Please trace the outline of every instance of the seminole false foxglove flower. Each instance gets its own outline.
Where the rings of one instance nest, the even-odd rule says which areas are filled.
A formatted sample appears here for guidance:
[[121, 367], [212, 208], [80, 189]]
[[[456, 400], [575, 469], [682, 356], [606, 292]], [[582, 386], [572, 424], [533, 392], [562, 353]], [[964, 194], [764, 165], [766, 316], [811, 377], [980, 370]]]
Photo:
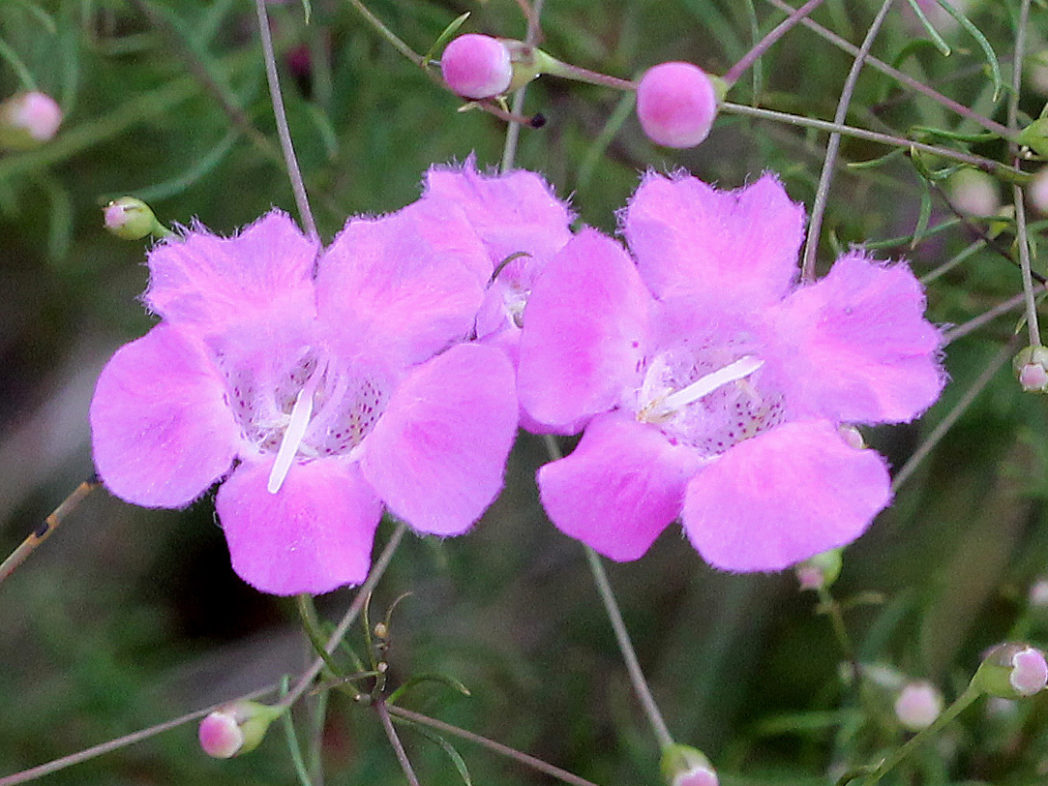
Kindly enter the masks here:
[[538, 421], [556, 424], [587, 423], [575, 452], [540, 469], [538, 479], [542, 503], [555, 526], [616, 561], [640, 558], [667, 525], [679, 518], [693, 545], [711, 565], [734, 571], [777, 570], [857, 538], [890, 500], [890, 478], [883, 458], [848, 441], [839, 428], [842, 424], [909, 422], [937, 399], [945, 379], [937, 359], [941, 333], [923, 318], [924, 298], [920, 284], [904, 264], [882, 265], [853, 250], [839, 259], [826, 277], [814, 284], [797, 285], [797, 261], [805, 215], [770, 174], [738, 191], [719, 191], [692, 177], [670, 177], [647, 175], [620, 218], [634, 258], [597, 231], [584, 230], [562, 249], [535, 284], [525, 314], [518, 381], [521, 404]]
[[460, 212], [417, 202], [392, 215], [376, 219], [352, 218], [327, 250], [304, 237], [287, 215], [274, 210], [233, 238], [221, 239], [197, 225], [181, 239], [161, 242], [149, 253], [150, 285], [143, 299], [163, 320], [145, 336], [121, 348], [102, 371], [90, 409], [94, 454], [99, 476], [110, 491], [127, 501], [150, 507], [183, 507], [224, 477], [215, 502], [236, 573], [258, 589], [275, 594], [318, 593], [365, 580], [373, 538], [384, 506], [419, 532], [448, 536], [463, 533], [477, 520], [501, 488], [505, 461], [517, 428], [513, 368], [498, 349], [462, 341], [469, 336], [492, 269], [487, 253]]

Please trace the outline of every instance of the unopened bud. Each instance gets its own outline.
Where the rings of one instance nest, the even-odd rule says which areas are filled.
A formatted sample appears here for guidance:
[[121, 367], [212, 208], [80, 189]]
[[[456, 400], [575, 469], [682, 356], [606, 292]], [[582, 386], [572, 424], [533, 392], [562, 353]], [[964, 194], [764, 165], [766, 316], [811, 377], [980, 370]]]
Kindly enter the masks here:
[[282, 714], [282, 709], [250, 701], [238, 701], [223, 706], [206, 716], [201, 722], [198, 734], [200, 744], [205, 753], [215, 758], [229, 758], [252, 751], [260, 744], [270, 723]]
[[998, 183], [992, 176], [979, 170], [968, 168], [964, 168], [952, 175], [947, 182], [947, 190], [952, 204], [962, 214], [974, 216], [993, 216], [1001, 206]]
[[1042, 166], [1026, 187], [1026, 192], [1032, 206], [1041, 214], [1048, 214], [1048, 166]]
[[48, 95], [36, 91], [16, 94], [0, 103], [0, 148], [12, 150], [29, 150], [41, 145], [54, 137], [62, 121], [62, 112], [57, 103]]
[[674, 148], [686, 148], [698, 145], [708, 136], [717, 113], [718, 92], [711, 78], [697, 66], [684, 62], [668, 62], [654, 66], [643, 75], [637, 88], [637, 115], [645, 134], [657, 144]]
[[141, 239], [151, 234], [165, 235], [169, 232], [160, 226], [151, 208], [143, 201], [133, 197], [126, 196], [109, 202], [103, 210], [104, 214], [104, 225], [107, 230], [118, 237], [127, 240], [136, 240]]
[[1043, 393], [1048, 391], [1048, 348], [1040, 345], [1031, 345], [1020, 351], [1013, 360], [1013, 368], [1023, 390], [1027, 392], [1034, 392]]
[[661, 762], [661, 771], [668, 786], [718, 786], [718, 779], [715, 770], [707, 757], [700, 751], [692, 747], [679, 744], [672, 744], [663, 750]]
[[796, 565], [794, 570], [799, 581], [801, 590], [818, 590], [828, 588], [836, 581], [842, 571], [842, 557], [840, 549], [832, 549], [816, 555]]
[[1048, 607], [1048, 579], [1044, 578], [1040, 578], [1031, 585], [1028, 594], [1028, 602], [1031, 607], [1042, 609]]
[[865, 448], [866, 444], [860, 431], [854, 426], [845, 424], [838, 427], [838, 433], [849, 446], [855, 449], [860, 450]]
[[1001, 698], [1014, 699], [1030, 696], [1042, 690], [1048, 682], [1048, 665], [1042, 652], [1028, 645], [1019, 643], [1006, 643], [992, 648], [984, 659], [972, 680], [972, 685], [983, 693]]
[[943, 706], [943, 698], [937, 687], [926, 681], [917, 681], [906, 684], [899, 694], [894, 704], [894, 709], [896, 716], [903, 727], [911, 731], [919, 731], [931, 725], [941, 713]]
[[489, 36], [474, 34], [465, 34], [454, 39], [446, 46], [441, 59], [441, 71], [445, 82], [456, 93], [466, 98], [479, 99], [497, 96], [507, 92], [513, 77], [513, 69], [509, 49], [499, 40]]

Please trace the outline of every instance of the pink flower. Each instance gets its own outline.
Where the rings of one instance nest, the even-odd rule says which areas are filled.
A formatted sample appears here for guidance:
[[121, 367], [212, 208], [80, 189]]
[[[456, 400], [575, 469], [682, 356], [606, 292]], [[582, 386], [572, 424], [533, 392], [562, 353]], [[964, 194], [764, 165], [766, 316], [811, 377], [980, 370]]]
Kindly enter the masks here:
[[224, 477], [215, 502], [237, 574], [255, 587], [274, 594], [317, 593], [362, 581], [369, 571], [372, 540], [384, 506], [421, 532], [448, 536], [465, 532], [497, 495], [517, 420], [512, 367], [495, 348], [461, 342], [469, 335], [492, 269], [486, 253], [462, 214], [418, 202], [382, 219], [352, 219], [326, 251], [305, 238], [286, 215], [273, 211], [232, 239], [220, 239], [197, 225], [181, 240], [161, 243], [149, 254], [150, 282], [144, 301], [164, 319], [145, 336], [121, 348], [102, 371], [91, 406], [94, 453], [99, 476], [114, 495], [148, 507], [184, 507]]
[[454, 39], [446, 46], [441, 59], [442, 76], [449, 87], [457, 94], [471, 99], [481, 99], [500, 95], [509, 88], [513, 73], [509, 50], [498, 40], [490, 36], [474, 34], [465, 34]]
[[16, 94], [0, 103], [0, 146], [16, 150], [32, 149], [52, 139], [57, 133], [63, 118], [61, 109], [55, 100], [46, 94], [33, 91]]
[[652, 174], [645, 178], [620, 218], [636, 262], [611, 240], [589, 229], [574, 238], [551, 262], [536, 283], [525, 313], [518, 384], [521, 405], [538, 421], [555, 424], [589, 422], [573, 454], [540, 468], [538, 479], [543, 506], [556, 526], [614, 560], [640, 558], [666, 526], [679, 517], [693, 545], [713, 566], [736, 571], [778, 570], [857, 538], [890, 499], [888, 468], [877, 453], [851, 446], [839, 433], [838, 424], [902, 422], [914, 418], [937, 399], [945, 379], [936, 359], [942, 336], [922, 315], [925, 300], [919, 283], [904, 265], [880, 265], [856, 250], [844, 255], [821, 282], [800, 287], [795, 283], [804, 216], [772, 175], [738, 191], [723, 193], [691, 177], [668, 178]]
[[686, 148], [698, 145], [708, 136], [717, 112], [717, 95], [710, 78], [697, 66], [684, 62], [668, 62], [654, 66], [643, 75], [637, 89], [637, 115], [645, 134], [657, 144], [674, 148]]

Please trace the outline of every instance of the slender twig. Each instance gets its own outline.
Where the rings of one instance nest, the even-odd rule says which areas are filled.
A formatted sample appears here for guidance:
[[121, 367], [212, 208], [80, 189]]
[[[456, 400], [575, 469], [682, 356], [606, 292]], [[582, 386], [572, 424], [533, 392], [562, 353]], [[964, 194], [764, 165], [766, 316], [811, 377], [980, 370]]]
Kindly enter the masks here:
[[430, 717], [400, 707], [392, 704], [387, 710], [392, 715], [480, 745], [500, 755], [505, 756], [545, 774], [549, 775], [573, 786], [598, 786], [591, 782], [539, 759], [502, 744], [469, 731]]
[[830, 132], [896, 147], [908, 148], [967, 164], [984, 172], [1016, 182], [1024, 183], [1031, 179], [1030, 174], [993, 160], [951, 149], [932, 145], [896, 136], [843, 125], [837, 123], [776, 111], [727, 102], [723, 102], [719, 107], [722, 112], [747, 116]]
[[[633, 689], [646, 714], [661, 748], [665, 748], [675, 743], [656, 703], [644, 676], [605, 570], [597, 554], [588, 545], [584, 545], [586, 556], [600, 596], [603, 602], [626, 666]], [[563, 458], [559, 446], [552, 435], [546, 434], [542, 438], [553, 461]]]
[[1002, 367], [1009, 361], [1016, 350], [1019, 341], [1014, 338], [1005, 345], [985, 368], [955, 405], [936, 426], [895, 475], [892, 482], [892, 491], [896, 492], [914, 472], [921, 461], [925, 458], [969, 407]]
[[[325, 650], [330, 654], [337, 648], [348, 630], [358, 616], [366, 601], [388, 566], [396, 549], [406, 530], [406, 524], [399, 522], [379, 557], [374, 563], [366, 581], [361, 586], [349, 608], [328, 640]], [[325, 664], [325, 659], [318, 657], [284, 697], [278, 702], [278, 706], [289, 707], [308, 689]]]
[[[1031, 345], [1040, 345], [1040, 339], [1037, 313], [1033, 286], [1023, 191], [1019, 185], [1013, 184], [1013, 198], [1015, 213], [1018, 251], [1024, 291], [1028, 331]], [[1008, 104], [1008, 125], [1013, 131], [1017, 131], [1018, 105], [1022, 81], [1022, 65], [1024, 56], [1026, 27], [1028, 23], [1030, 7], [1030, 0], [1023, 0], [1020, 9], [1013, 61], [1013, 75], [1012, 92]], [[1018, 150], [1013, 143], [1013, 165], [1018, 166]]]
[[[210, 706], [92, 747], [20, 772], [0, 778], [0, 786], [12, 786], [27, 782], [139, 742], [208, 715], [229, 702], [221, 702]], [[279, 684], [274, 684], [233, 699], [232, 701], [256, 699], [279, 690]]]
[[[830, 134], [820, 177], [812, 209], [803, 256], [801, 275], [801, 281], [814, 281], [816, 255], [831, 182], [836, 165], [840, 147], [841, 135], [838, 131]], [[885, 0], [869, 28], [858, 53], [855, 58], [840, 95], [834, 121], [837, 125], [844, 125], [857, 81], [868, 54], [891, 5], [894, 0]]]
[[881, 780], [887, 773], [908, 756], [913, 750], [929, 741], [958, 716], [965, 709], [981, 696], [981, 692], [970, 684], [961, 695], [935, 719], [931, 725], [916, 734], [882, 761], [874, 771], [862, 781], [863, 786], [873, 786]]
[[279, 138], [298, 211], [306, 234], [312, 241], [318, 241], [319, 237], [312, 213], [287, 122], [286, 112], [280, 86], [265, 0], [255, 0], [256, 7], [265, 64], [266, 74]]
[[789, 30], [818, 7], [825, 0], [809, 0], [805, 4], [792, 12], [790, 16], [771, 31], [725, 73], [723, 79], [730, 88], [746, 71], [762, 55]]
[[1026, 293], [1022, 292], [958, 326], [944, 332], [943, 337], [943, 347], [973, 332], [998, 317], [1023, 305], [1026, 299]]
[[418, 67], [423, 68], [427, 65], [424, 56], [416, 52], [393, 32], [359, 0], [348, 0], [349, 4], [383, 37], [397, 50]]
[[[506, 136], [500, 170], [505, 172], [513, 168], [520, 130], [520, 123], [510, 123], [507, 128]], [[525, 43], [534, 46], [541, 36], [540, 17], [544, 0], [535, 0], [527, 17], [527, 29]], [[513, 98], [512, 111], [515, 115], [522, 115], [527, 84], [518, 89]]]
[[407, 756], [406, 752], [390, 718], [390, 711], [384, 701], [379, 701], [374, 705], [388, 739], [393, 747], [402, 770], [410, 786], [420, 786], [418, 779]]
[[[865, 61], [872, 67], [891, 77], [912, 90], [942, 105], [962, 117], [966, 118], [1005, 139], [1014, 139], [1016, 133], [1007, 127], [977, 113], [956, 101], [947, 97], [878, 59], [869, 55]], [[854, 45], [809, 18], [801, 19], [801, 24], [841, 49], [855, 56], [860, 51]], [[791, 13], [795, 10], [782, 0], [764, 0], [784, 12]]]
[[92, 491], [100, 485], [100, 481], [96, 475], [82, 482], [46, 518], [40, 526], [24, 539], [22, 543], [0, 564], [0, 584], [23, 563], [36, 548], [54, 532], [68, 514], [76, 508]]

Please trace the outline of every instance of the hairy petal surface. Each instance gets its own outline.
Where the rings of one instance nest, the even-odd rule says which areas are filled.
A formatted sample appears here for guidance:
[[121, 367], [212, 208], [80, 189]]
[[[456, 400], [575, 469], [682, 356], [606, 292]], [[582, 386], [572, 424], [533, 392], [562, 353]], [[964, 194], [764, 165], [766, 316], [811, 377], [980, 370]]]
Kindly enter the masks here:
[[350, 355], [358, 347], [379, 347], [396, 362], [411, 364], [424, 360], [472, 332], [475, 316], [493, 268], [484, 248], [461, 212], [452, 206], [418, 201], [389, 216], [376, 219], [353, 218], [335, 239], [321, 261], [317, 282], [317, 297], [321, 318], [345, 338]]
[[701, 460], [692, 449], [671, 444], [656, 428], [618, 413], [609, 413], [592, 419], [576, 449], [567, 457], [545, 465], [537, 472], [541, 501], [551, 521], [564, 533], [585, 543], [603, 555], [618, 561], [635, 560], [645, 553], [665, 527], [680, 516], [686, 482], [699, 468]]
[[513, 369], [503, 353], [491, 347], [463, 343], [411, 371], [394, 392], [385, 411], [362, 446], [361, 465], [365, 476], [392, 512], [420, 532], [442, 535], [457, 535], [467, 530], [482, 514], [502, 488], [505, 463], [516, 432], [517, 416]]
[[242, 464], [219, 489], [215, 505], [229, 546], [233, 569], [245, 581], [263, 592], [280, 595], [328, 593], [340, 586], [362, 583], [368, 575], [374, 535], [381, 517], [382, 505], [355, 463], [328, 459], [293, 464], [278, 493], [270, 494], [266, 488], [273, 460]]
[[724, 310], [755, 310], [783, 298], [798, 272], [797, 261], [805, 219], [803, 207], [791, 201], [776, 177], [768, 173], [752, 184], [734, 191], [721, 191], [691, 176], [669, 178], [652, 172], [646, 175], [621, 216], [623, 232], [637, 260], [637, 266], [646, 284], [657, 297], [664, 299], [681, 295], [715, 293]]
[[946, 379], [936, 357], [942, 341], [940, 331], [924, 319], [925, 300], [922, 286], [905, 265], [882, 266], [855, 252], [840, 258], [825, 278], [794, 293], [771, 312], [767, 341], [777, 348], [770, 354], [791, 407], [804, 415], [859, 422], [899, 422], [911, 420], [937, 400]]
[[149, 507], [180, 507], [189, 504], [228, 470], [238, 450], [239, 428], [224, 398], [225, 387], [198, 344], [166, 324], [154, 327], [147, 335], [120, 348], [105, 366], [97, 383], [90, 410], [94, 459], [100, 479], [112, 493], [131, 503]]
[[616, 242], [594, 230], [583, 230], [552, 260], [538, 280], [528, 302], [521, 339], [518, 390], [522, 407], [538, 422], [557, 426], [582, 421], [588, 416], [612, 409], [619, 401], [624, 388], [640, 381], [638, 367], [650, 334], [650, 314], [655, 303], [641, 281], [631, 259]]
[[187, 233], [184, 239], [169, 239], [158, 244], [149, 254], [150, 283], [144, 297], [146, 304], [170, 323], [208, 333], [218, 332], [246, 318], [252, 318], [261, 313], [272, 314], [275, 310], [310, 314], [314, 313], [313, 266], [320, 247], [307, 239], [285, 212], [273, 210], [232, 238], [218, 238], [199, 225]]
[[864, 532], [876, 514], [890, 503], [890, 477], [882, 458], [872, 450], [857, 450], [845, 444], [833, 424], [825, 421], [789, 422], [761, 435], [739, 443], [696, 475], [687, 485], [682, 520], [691, 542], [709, 564], [727, 570], [744, 572], [781, 570], [823, 551], [848, 544]]

